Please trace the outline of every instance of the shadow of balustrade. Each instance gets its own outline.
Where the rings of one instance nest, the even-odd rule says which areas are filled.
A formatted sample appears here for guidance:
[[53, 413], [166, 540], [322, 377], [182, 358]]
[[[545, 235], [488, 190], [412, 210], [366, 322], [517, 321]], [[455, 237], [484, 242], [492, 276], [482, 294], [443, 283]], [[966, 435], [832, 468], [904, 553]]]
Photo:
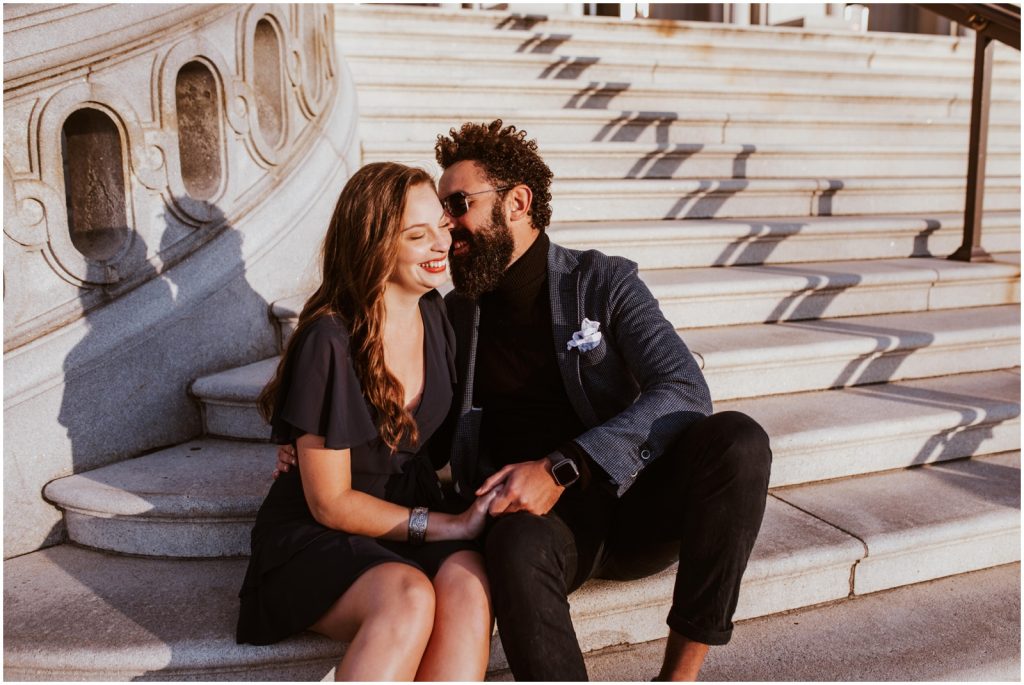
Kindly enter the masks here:
[[549, 16], [541, 14], [512, 14], [501, 19], [494, 27], [497, 30], [531, 30], [539, 24], [548, 21]]
[[515, 50], [516, 53], [552, 54], [568, 41], [572, 39], [572, 34], [551, 34], [537, 33], [522, 42]]
[[560, 56], [558, 60], [544, 68], [544, 69], [537, 78], [542, 79], [569, 80], [580, 78], [588, 68], [600, 62], [600, 58], [596, 57], [576, 57]]
[[654, 141], [659, 144], [666, 144], [670, 142], [670, 129], [673, 123], [679, 120], [679, 113], [669, 112], [643, 111], [622, 111], [620, 115], [603, 126], [593, 138], [591, 142], [636, 142], [648, 128], [655, 127]]
[[629, 89], [631, 84], [627, 82], [591, 82], [576, 93], [563, 105], [562, 109], [607, 109], [613, 99]]

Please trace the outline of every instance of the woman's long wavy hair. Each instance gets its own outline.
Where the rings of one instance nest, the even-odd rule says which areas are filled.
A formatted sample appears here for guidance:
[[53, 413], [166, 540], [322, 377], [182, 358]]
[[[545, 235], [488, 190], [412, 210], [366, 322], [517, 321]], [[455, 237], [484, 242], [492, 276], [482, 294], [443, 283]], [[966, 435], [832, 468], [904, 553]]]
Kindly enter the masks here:
[[351, 352], [355, 370], [365, 396], [378, 411], [378, 428], [381, 439], [394, 452], [404, 438], [415, 444], [419, 439], [416, 423], [404, 404], [404, 387], [385, 365], [383, 330], [385, 318], [384, 290], [388, 279], [395, 269], [407, 196], [410, 189], [421, 184], [433, 184], [433, 178], [424, 170], [395, 163], [383, 162], [364, 165], [347, 182], [338, 200], [321, 249], [322, 283], [307, 301], [273, 378], [262, 391], [258, 399], [259, 412], [269, 422], [273, 414], [285, 366], [296, 341], [315, 320], [326, 315], [337, 315], [349, 327]]

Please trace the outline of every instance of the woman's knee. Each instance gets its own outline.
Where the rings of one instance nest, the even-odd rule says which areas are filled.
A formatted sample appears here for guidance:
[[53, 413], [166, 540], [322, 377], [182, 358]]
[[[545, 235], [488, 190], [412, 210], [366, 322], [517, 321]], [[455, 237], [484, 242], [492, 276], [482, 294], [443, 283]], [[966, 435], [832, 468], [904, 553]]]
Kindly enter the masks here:
[[438, 613], [457, 614], [468, 617], [475, 617], [489, 622], [491, 616], [490, 595], [489, 586], [482, 556], [477, 552], [463, 551], [454, 554], [444, 561], [432, 582]]
[[374, 589], [373, 614], [370, 618], [381, 622], [394, 621], [410, 626], [414, 625], [429, 628], [433, 622], [436, 601], [433, 586], [429, 578], [421, 571], [405, 564], [386, 564], [369, 571], [380, 570], [382, 577]]

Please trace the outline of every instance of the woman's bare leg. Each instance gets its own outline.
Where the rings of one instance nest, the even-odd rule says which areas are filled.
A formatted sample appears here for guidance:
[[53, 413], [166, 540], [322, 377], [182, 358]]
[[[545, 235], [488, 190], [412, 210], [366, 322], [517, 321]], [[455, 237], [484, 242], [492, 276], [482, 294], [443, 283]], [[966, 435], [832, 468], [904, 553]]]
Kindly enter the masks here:
[[431, 634], [434, 621], [434, 592], [429, 578], [417, 569], [403, 563], [385, 563], [367, 570], [310, 629], [339, 641], [349, 641], [346, 653], [336, 668], [335, 681], [411, 681], [416, 673]]
[[416, 681], [483, 681], [488, 663], [492, 623], [489, 588], [481, 554], [476, 552], [462, 551], [451, 555], [443, 563], [433, 581], [436, 603], [433, 631], [416, 675]]

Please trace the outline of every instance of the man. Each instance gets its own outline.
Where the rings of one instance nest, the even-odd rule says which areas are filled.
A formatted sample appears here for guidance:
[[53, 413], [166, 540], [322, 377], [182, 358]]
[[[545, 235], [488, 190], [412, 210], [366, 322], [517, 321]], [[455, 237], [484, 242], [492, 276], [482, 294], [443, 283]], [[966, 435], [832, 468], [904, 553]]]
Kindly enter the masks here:
[[466, 499], [498, 489], [490, 510], [494, 519], [485, 536], [485, 556], [500, 637], [516, 680], [582, 681], [587, 674], [569, 612], [568, 595], [593, 576], [631, 580], [659, 572], [679, 558], [664, 661], [658, 680], [695, 680], [709, 646], [728, 643], [741, 579], [763, 518], [771, 460], [767, 435], [752, 418], [733, 412], [712, 415], [709, 390], [693, 358], [628, 259], [564, 249], [547, 239], [552, 174], [525, 133], [498, 120], [486, 125], [468, 123], [438, 139], [435, 150], [443, 171], [438, 193], [453, 223], [450, 259], [455, 290], [445, 298], [456, 337], [458, 390], [447, 430], [455, 490]]

